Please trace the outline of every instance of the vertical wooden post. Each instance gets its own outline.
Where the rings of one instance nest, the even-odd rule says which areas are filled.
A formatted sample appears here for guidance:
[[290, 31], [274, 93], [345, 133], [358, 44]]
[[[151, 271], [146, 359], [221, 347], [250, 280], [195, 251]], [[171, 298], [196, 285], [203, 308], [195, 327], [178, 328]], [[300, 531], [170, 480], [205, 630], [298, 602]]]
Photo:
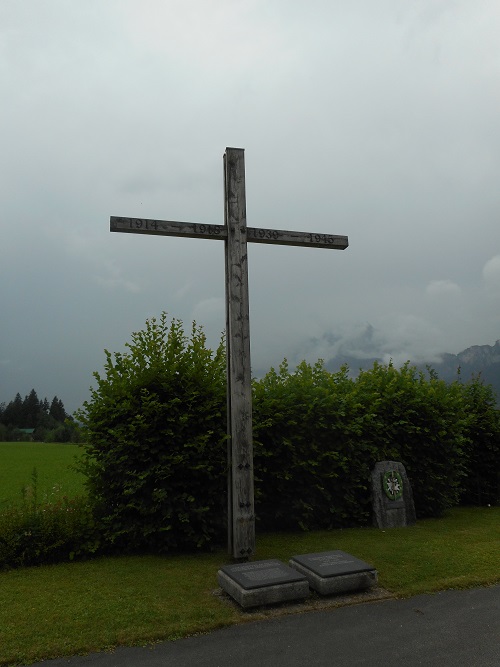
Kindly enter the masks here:
[[246, 212], [244, 149], [227, 148], [224, 159], [225, 207], [225, 224], [227, 228], [227, 237], [225, 241], [227, 367], [228, 421], [227, 426], [228, 444], [228, 552], [236, 559], [246, 559], [255, 552], [255, 524], [253, 479], [252, 402], [250, 351], [249, 312]]

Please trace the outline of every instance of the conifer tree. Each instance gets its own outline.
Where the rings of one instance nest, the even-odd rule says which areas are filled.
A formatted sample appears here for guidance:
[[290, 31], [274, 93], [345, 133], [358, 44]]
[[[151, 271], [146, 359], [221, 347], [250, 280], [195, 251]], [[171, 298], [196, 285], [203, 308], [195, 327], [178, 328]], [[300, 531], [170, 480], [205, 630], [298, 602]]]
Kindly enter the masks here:
[[4, 411], [3, 416], [3, 420], [6, 425], [12, 427], [18, 427], [22, 428], [23, 412], [23, 399], [18, 391], [13, 401], [10, 401]]
[[38, 422], [40, 407], [40, 402], [34, 389], [32, 389], [29, 395], [26, 396], [23, 402], [23, 406], [22, 411], [23, 415], [22, 417], [23, 421], [22, 428], [35, 428]]
[[58, 397], [54, 396], [49, 410], [49, 414], [56, 422], [64, 423], [67, 416], [62, 400], [58, 399]]

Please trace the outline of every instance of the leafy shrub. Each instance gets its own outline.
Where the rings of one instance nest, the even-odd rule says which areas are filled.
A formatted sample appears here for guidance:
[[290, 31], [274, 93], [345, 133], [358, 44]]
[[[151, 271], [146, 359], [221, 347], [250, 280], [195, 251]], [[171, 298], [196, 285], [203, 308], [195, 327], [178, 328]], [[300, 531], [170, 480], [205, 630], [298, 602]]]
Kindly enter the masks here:
[[208, 349], [203, 331], [193, 323], [190, 337], [186, 336], [181, 321], [173, 319], [169, 326], [164, 312], [158, 322], [155, 318], [147, 321], [145, 330], [133, 334], [126, 353], [106, 353], [105, 376], [93, 374], [98, 384], [78, 415], [88, 442], [83, 467], [88, 479], [89, 495], [94, 499], [96, 516], [103, 527], [105, 539], [116, 549], [125, 550], [149, 549], [161, 552], [174, 548], [201, 547], [223, 535], [226, 489], [225, 412], [226, 408], [224, 347], [222, 341], [215, 353]]

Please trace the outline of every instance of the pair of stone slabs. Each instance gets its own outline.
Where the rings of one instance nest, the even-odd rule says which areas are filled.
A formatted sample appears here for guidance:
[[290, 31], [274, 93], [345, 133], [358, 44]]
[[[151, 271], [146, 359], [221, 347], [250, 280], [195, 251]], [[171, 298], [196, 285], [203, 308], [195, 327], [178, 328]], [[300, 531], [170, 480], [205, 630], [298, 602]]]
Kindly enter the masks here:
[[218, 573], [218, 581], [220, 586], [245, 609], [252, 607], [308, 598], [310, 588], [322, 595], [337, 595], [349, 592], [365, 590], [377, 583], [377, 571], [367, 563], [345, 552], [336, 550], [291, 557], [288, 566], [278, 560], [267, 560], [229, 565], [221, 568]]

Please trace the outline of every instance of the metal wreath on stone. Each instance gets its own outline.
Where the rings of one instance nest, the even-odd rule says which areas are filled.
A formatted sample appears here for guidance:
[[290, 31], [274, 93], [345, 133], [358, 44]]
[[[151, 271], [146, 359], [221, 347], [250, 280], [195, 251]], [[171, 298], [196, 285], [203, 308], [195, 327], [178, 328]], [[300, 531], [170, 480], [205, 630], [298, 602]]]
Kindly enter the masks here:
[[227, 349], [228, 465], [228, 552], [237, 560], [246, 559], [255, 553], [255, 529], [252, 418], [252, 413], [247, 242], [310, 247], [342, 250], [348, 247], [348, 236], [247, 227], [246, 208], [244, 149], [226, 148], [224, 159], [224, 188], [225, 198], [224, 225], [111, 216], [110, 221], [110, 231], [115, 232], [224, 240], [225, 248], [226, 340]]
[[382, 487], [384, 492], [389, 499], [395, 501], [400, 499], [403, 495], [403, 481], [401, 476], [398, 471], [394, 470], [383, 472], [382, 477]]

